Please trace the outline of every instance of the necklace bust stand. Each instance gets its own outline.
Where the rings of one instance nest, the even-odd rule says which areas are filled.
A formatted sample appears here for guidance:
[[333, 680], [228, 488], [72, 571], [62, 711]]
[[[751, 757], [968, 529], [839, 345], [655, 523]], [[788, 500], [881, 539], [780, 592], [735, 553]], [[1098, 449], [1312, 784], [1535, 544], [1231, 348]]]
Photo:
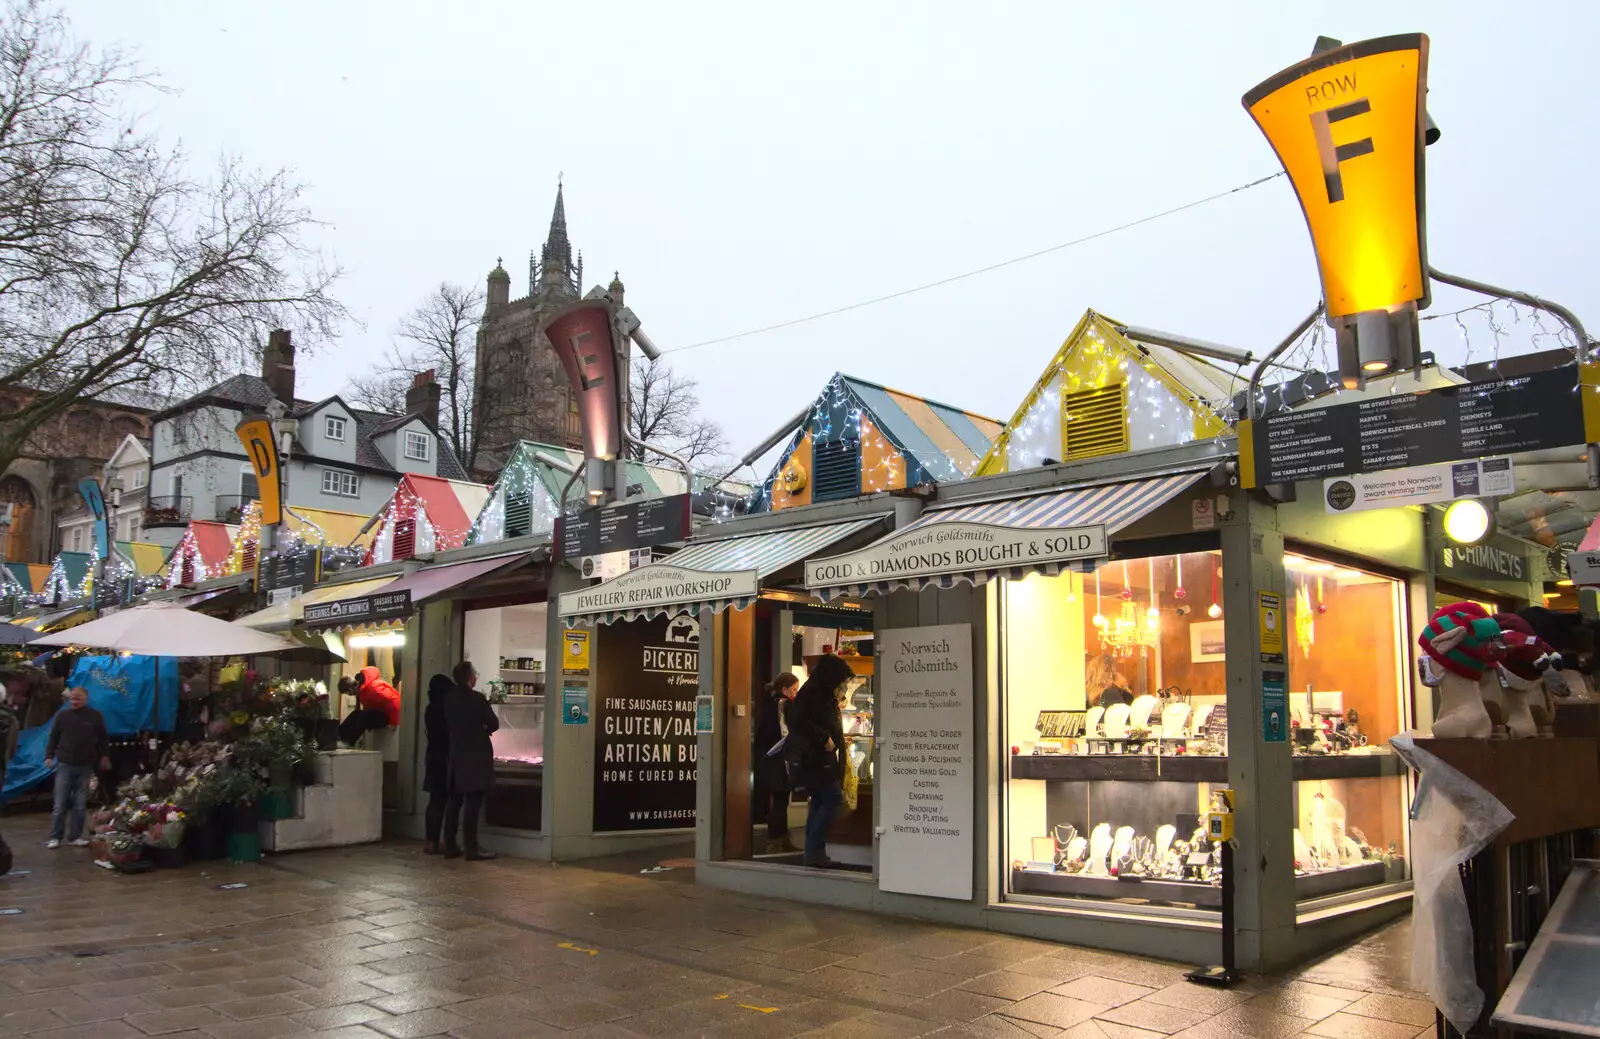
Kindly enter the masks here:
[[1587, 679], [1581, 672], [1571, 669], [1564, 669], [1559, 672], [1569, 693], [1568, 703], [1580, 703], [1593, 702], [1595, 697]]
[[1086, 738], [1096, 738], [1101, 736], [1101, 721], [1105, 711], [1102, 707], [1096, 706], [1088, 709], [1085, 715], [1085, 726], [1084, 730]]
[[1164, 737], [1168, 739], [1184, 735], [1190, 708], [1187, 704], [1182, 703], [1170, 704], [1163, 709], [1161, 715], [1161, 730]]
[[1528, 680], [1503, 667], [1498, 669], [1497, 685], [1501, 678], [1505, 684], [1501, 697], [1505, 710], [1505, 723], [1508, 735], [1514, 738], [1531, 738], [1538, 735], [1538, 726], [1531, 711], [1531, 703], [1536, 693], [1542, 690], [1542, 680]]
[[1439, 687], [1441, 708], [1433, 726], [1433, 737], [1443, 739], [1486, 739], [1492, 734], [1493, 725], [1479, 689], [1479, 683], [1447, 671], [1440, 680]]
[[1152, 715], [1158, 702], [1156, 697], [1148, 695], [1141, 695], [1135, 699], [1131, 707], [1128, 723], [1130, 729], [1149, 729]]
[[[1493, 726], [1485, 705], [1478, 681], [1439, 667], [1434, 660], [1426, 658], [1421, 662], [1428, 674], [1439, 676], [1440, 709], [1433, 725], [1433, 737], [1444, 739], [1471, 738], [1484, 739], [1492, 734]], [[1463, 642], [1467, 633], [1466, 629], [1457, 627], [1433, 639], [1433, 646], [1438, 653], [1447, 654]]]
[[1106, 710], [1103, 725], [1105, 736], [1110, 739], [1117, 739], [1126, 738], [1128, 734], [1128, 722], [1131, 711], [1130, 705], [1118, 703], [1113, 705]]
[[1119, 868], [1125, 865], [1130, 856], [1134, 835], [1133, 827], [1125, 826], [1119, 828], [1116, 832], [1110, 856], [1112, 863], [1116, 864]]
[[1175, 838], [1176, 828], [1170, 824], [1165, 824], [1157, 828], [1155, 843], [1155, 854], [1158, 862], [1164, 862]]
[[1113, 841], [1109, 824], [1101, 823], [1093, 829], [1089, 842], [1089, 852], [1085, 874], [1097, 876], [1109, 876], [1108, 857], [1112, 849]]

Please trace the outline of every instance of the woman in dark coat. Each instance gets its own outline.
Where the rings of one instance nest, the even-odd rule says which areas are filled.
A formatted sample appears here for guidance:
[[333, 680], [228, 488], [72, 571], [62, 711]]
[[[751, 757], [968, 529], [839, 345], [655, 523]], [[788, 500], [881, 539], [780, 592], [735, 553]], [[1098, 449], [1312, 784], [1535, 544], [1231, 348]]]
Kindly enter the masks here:
[[838, 865], [826, 856], [826, 837], [841, 807], [845, 756], [845, 743], [840, 712], [840, 701], [846, 686], [855, 675], [849, 664], [829, 654], [819, 660], [786, 712], [790, 735], [785, 744], [785, 757], [793, 766], [795, 783], [807, 789], [809, 797], [803, 854], [803, 865], [826, 868]]
[[[477, 673], [469, 662], [463, 661], [453, 669], [454, 685], [444, 699], [444, 712], [449, 734], [448, 797], [446, 805], [442, 838], [444, 855], [449, 859], [461, 855], [463, 850], [457, 844], [457, 825], [460, 820], [466, 858], [470, 861], [494, 859], [496, 854], [479, 847], [478, 826], [485, 796], [494, 778], [494, 752], [490, 736], [499, 728], [499, 719], [483, 694], [476, 690]], [[459, 819], [463, 810], [467, 813], [464, 820]]]
[[425, 853], [436, 854], [441, 850], [439, 842], [448, 792], [449, 748], [449, 734], [445, 714], [445, 698], [454, 686], [451, 679], [443, 674], [435, 674], [430, 680], [424, 717], [426, 740], [424, 790], [430, 795], [425, 814]]

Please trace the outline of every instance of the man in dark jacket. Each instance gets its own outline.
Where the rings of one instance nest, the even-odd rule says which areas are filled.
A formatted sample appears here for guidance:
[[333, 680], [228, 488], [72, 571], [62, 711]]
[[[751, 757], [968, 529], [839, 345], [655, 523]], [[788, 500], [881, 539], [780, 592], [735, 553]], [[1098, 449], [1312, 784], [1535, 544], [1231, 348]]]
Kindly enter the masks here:
[[809, 800], [802, 862], [808, 866], [828, 868], [838, 864], [826, 856], [826, 837], [841, 808], [845, 753], [845, 743], [840, 712], [840, 700], [854, 673], [850, 665], [836, 656], [826, 655], [819, 660], [786, 712], [790, 735], [785, 742], [785, 755], [794, 768], [795, 782], [808, 790]]
[[481, 847], [478, 841], [478, 827], [484, 799], [493, 779], [494, 766], [491, 734], [499, 728], [499, 720], [484, 695], [476, 690], [477, 673], [470, 662], [462, 661], [453, 669], [454, 687], [446, 694], [444, 712], [449, 738], [448, 787], [449, 793], [444, 812], [443, 846], [445, 858], [459, 857], [463, 851], [457, 844], [458, 821], [464, 806], [467, 815], [462, 826], [466, 857], [470, 862], [494, 859], [496, 854]]
[[441, 849], [439, 843], [448, 793], [448, 775], [450, 755], [449, 733], [445, 712], [446, 700], [453, 687], [452, 679], [444, 674], [435, 674], [430, 680], [424, 717], [424, 726], [426, 739], [424, 789], [429, 795], [425, 816], [425, 841], [423, 851], [428, 854], [438, 854]]
[[46, 846], [59, 849], [65, 834], [69, 806], [71, 815], [69, 845], [86, 847], [89, 842], [83, 838], [88, 785], [97, 765], [102, 771], [109, 770], [109, 741], [105, 723], [100, 711], [87, 706], [88, 694], [84, 687], [74, 687], [68, 693], [68, 706], [54, 717], [46, 748], [45, 765], [56, 768], [51, 832]]

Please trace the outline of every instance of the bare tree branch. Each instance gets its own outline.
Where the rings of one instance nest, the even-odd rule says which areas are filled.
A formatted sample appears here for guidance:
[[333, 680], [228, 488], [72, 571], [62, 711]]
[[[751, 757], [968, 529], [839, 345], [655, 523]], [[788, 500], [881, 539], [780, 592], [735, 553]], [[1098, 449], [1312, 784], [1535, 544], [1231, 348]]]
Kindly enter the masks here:
[[381, 365], [368, 372], [353, 377], [342, 392], [343, 399], [352, 407], [387, 414], [400, 414], [405, 412], [407, 390], [411, 380], [411, 373], [389, 366], [387, 358]]
[[441, 393], [439, 431], [469, 473], [476, 467], [478, 449], [476, 429], [482, 424], [474, 421], [476, 336], [484, 305], [483, 291], [443, 281], [400, 321], [395, 332], [398, 341], [368, 372], [351, 380], [346, 392], [351, 403], [363, 402], [361, 406], [397, 413], [405, 411], [406, 389], [416, 373], [432, 370]]
[[[680, 374], [660, 360], [635, 359], [632, 369], [630, 385], [629, 431], [637, 439], [659, 445], [682, 455], [692, 464], [719, 461], [727, 447], [725, 435], [718, 424], [702, 417], [697, 382]], [[631, 457], [643, 459], [646, 455], [640, 448], [630, 448]]]
[[303, 244], [303, 235], [315, 225], [288, 173], [261, 174], [225, 157], [211, 179], [188, 176], [182, 156], [118, 117], [127, 91], [154, 83], [116, 49], [94, 51], [74, 38], [65, 16], [33, 0], [14, 0], [0, 12], [0, 385], [19, 389], [25, 403], [0, 419], [0, 472], [9, 466], [41, 424], [83, 399], [152, 402], [201, 388], [256, 358], [268, 329], [293, 328], [310, 340], [332, 334], [346, 312], [329, 293], [340, 273]]

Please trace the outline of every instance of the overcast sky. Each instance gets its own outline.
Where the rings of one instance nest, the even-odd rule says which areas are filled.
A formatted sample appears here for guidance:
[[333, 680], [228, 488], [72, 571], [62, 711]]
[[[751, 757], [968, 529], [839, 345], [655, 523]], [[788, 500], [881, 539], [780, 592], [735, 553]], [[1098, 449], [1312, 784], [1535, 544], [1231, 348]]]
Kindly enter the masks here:
[[[362, 324], [299, 366], [302, 397], [335, 392], [390, 340], [396, 320], [440, 280], [480, 282], [503, 255], [517, 296], [526, 292], [527, 253], [545, 239], [559, 171], [564, 171], [570, 232], [592, 285], [620, 270], [629, 301], [658, 345], [671, 349], [859, 302], [1055, 245], [1249, 182], [1279, 168], [1239, 100], [1249, 87], [1308, 55], [1318, 33], [1350, 41], [1418, 29], [1431, 36], [1429, 107], [1444, 137], [1427, 151], [1429, 256], [1436, 267], [1564, 301], [1596, 328], [1595, 101], [1584, 70], [1600, 25], [1600, 6], [1580, 2], [1540, 5], [1534, 18], [1502, 3], [1259, 3], [1252, 17], [1229, 15], [1247, 5], [1034, 3], [562, 4], [283, 2], [253, 5], [75, 0], [68, 10], [87, 39], [130, 43], [178, 94], [147, 98], [152, 126], [200, 156], [229, 149], [264, 167], [292, 166], [329, 229], [324, 244], [349, 271], [341, 295]], [[1320, 296], [1309, 240], [1289, 183], [1284, 179], [1033, 261], [834, 317], [673, 355], [741, 454], [842, 371], [1003, 419], [1010, 416], [1083, 311], [1262, 351], [1287, 332]], [[1459, 361], [1462, 335], [1452, 320], [1424, 323], [1425, 344]], [[1494, 337], [1478, 315], [1468, 315], [1475, 359], [1487, 359]], [[1511, 349], [1525, 349], [1533, 328], [1504, 312]], [[1434, 313], [1475, 302], [1439, 286]]]

